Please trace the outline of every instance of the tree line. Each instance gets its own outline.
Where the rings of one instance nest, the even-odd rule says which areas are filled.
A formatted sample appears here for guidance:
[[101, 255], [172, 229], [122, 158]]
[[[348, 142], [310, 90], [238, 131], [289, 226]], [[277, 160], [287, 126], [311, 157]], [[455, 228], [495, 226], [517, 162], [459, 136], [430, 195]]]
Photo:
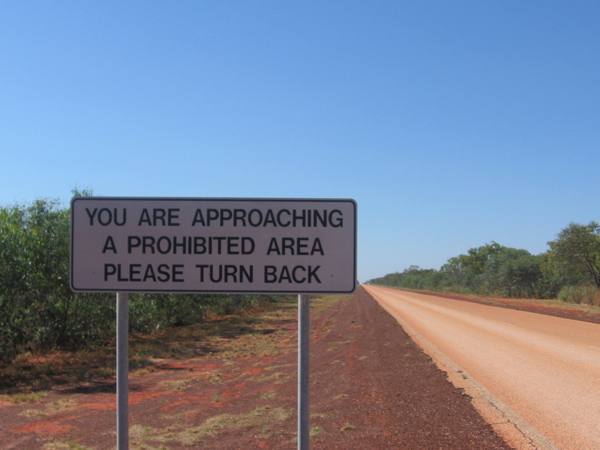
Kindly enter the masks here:
[[372, 279], [366, 283], [414, 289], [516, 298], [558, 298], [565, 301], [600, 306], [600, 225], [593, 221], [586, 225], [571, 223], [558, 233], [555, 240], [548, 242], [549, 250], [539, 255], [533, 255], [526, 250], [506, 247], [494, 242], [475, 248], [469, 249], [467, 253], [450, 258], [439, 270], [431, 269], [422, 269], [417, 266], [411, 266], [402, 272], [391, 273], [379, 278]]
[[[29, 204], [17, 204], [0, 208], [0, 362], [7, 363], [23, 352], [55, 348], [77, 349], [96, 343], [105, 343], [115, 338], [115, 294], [75, 293], [69, 289], [69, 230], [70, 210], [60, 206], [60, 201], [43, 199]], [[246, 308], [276, 301], [277, 296], [255, 295], [134, 294], [129, 296], [129, 322], [131, 331], [150, 334], [165, 327], [186, 325], [202, 321], [208, 313], [227, 314]], [[92, 195], [89, 191], [73, 191], [73, 195]]]

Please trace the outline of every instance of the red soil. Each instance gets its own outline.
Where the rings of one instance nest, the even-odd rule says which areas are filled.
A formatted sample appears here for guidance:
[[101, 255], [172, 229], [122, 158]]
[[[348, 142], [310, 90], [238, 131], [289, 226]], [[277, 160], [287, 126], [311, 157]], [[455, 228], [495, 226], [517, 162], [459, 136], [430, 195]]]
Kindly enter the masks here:
[[[329, 307], [311, 311], [311, 426], [314, 435], [311, 439], [311, 449], [509, 449], [474, 409], [468, 396], [454, 387], [395, 321], [360, 287], [355, 295], [335, 300]], [[202, 353], [184, 360], [163, 360], [159, 370], [130, 379], [130, 427], [131, 449], [173, 449], [196, 448], [225, 449], [296, 449], [297, 365], [296, 321], [283, 318], [261, 334], [223, 336], [223, 342], [240, 342], [272, 345], [268, 354], [259, 349], [235, 356], [213, 347], [212, 354]], [[115, 382], [101, 380], [80, 385], [55, 387], [43, 398], [32, 404], [0, 403], [0, 449], [115, 449]]]

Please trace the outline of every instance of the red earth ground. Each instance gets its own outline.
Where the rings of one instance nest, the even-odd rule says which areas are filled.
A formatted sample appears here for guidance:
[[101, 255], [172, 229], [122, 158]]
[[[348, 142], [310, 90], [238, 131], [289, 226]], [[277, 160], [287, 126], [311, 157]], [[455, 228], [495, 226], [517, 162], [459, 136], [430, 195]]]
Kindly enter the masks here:
[[[402, 329], [363, 289], [359, 288], [354, 296], [314, 298], [311, 309], [311, 449], [505, 449], [509, 448], [476, 411], [467, 395], [455, 388]], [[130, 376], [130, 449], [296, 449], [297, 367], [297, 325], [295, 304], [287, 302], [270, 308], [263, 308], [244, 314], [234, 327], [225, 328], [214, 336], [198, 333], [192, 346], [179, 356], [174, 352], [152, 361], [152, 366], [132, 372]], [[101, 378], [76, 383], [52, 383], [42, 391], [22, 393], [26, 387], [4, 387], [0, 394], [0, 449], [113, 449], [116, 441], [115, 378]], [[194, 334], [200, 325], [189, 327], [188, 334]]]

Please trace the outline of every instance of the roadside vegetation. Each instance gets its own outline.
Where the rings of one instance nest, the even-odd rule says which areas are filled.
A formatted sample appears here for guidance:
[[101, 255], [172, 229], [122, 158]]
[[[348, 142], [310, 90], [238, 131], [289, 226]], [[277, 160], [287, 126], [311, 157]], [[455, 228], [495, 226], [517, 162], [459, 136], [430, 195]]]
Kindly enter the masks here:
[[496, 297], [557, 299], [570, 303], [600, 306], [600, 225], [594, 221], [586, 225], [572, 223], [558, 233], [555, 240], [548, 242], [549, 250], [541, 255], [532, 255], [526, 250], [506, 247], [494, 242], [475, 248], [469, 249], [467, 253], [450, 258], [439, 270], [431, 269], [422, 269], [417, 266], [411, 266], [402, 272], [393, 273], [368, 281], [369, 284], [374, 284], [412, 289]]
[[[294, 319], [297, 313], [297, 299], [292, 296], [280, 296], [276, 304], [272, 303], [223, 315], [207, 314], [202, 322], [184, 326], [164, 328], [150, 335], [137, 332], [130, 335], [129, 350], [129, 366], [131, 378], [143, 377], [178, 361], [194, 359], [220, 359], [227, 366], [236, 364], [235, 360], [267, 357], [272, 358], [295, 347], [288, 330], [281, 330], [280, 325]], [[19, 403], [35, 403], [55, 386], [77, 384], [83, 387], [106, 387], [105, 381], [115, 377], [116, 342], [113, 336], [102, 343], [92, 344], [72, 350], [60, 348], [32, 353], [26, 352], [19, 355], [9, 364], [0, 364], [0, 402]], [[311, 311], [317, 312], [331, 307], [338, 297], [320, 296], [311, 298]], [[221, 377], [220, 368], [205, 372], [208, 382], [219, 384]], [[167, 386], [176, 391], [185, 389], [186, 380], [165, 381]], [[216, 403], [223, 399], [217, 396], [212, 399]], [[274, 382], [277, 375], [276, 371], [271, 374]], [[267, 398], [277, 395], [273, 391]]]
[[[30, 204], [17, 204], [0, 208], [0, 365], [9, 363], [21, 354], [59, 348], [71, 350], [80, 350], [95, 344], [104, 344], [115, 338], [115, 294], [74, 293], [69, 288], [69, 225], [70, 211], [57, 200], [37, 200]], [[202, 322], [208, 314], [230, 314], [237, 311], [274, 302], [279, 298], [275, 296], [226, 295], [138, 294], [129, 296], [129, 320], [131, 332], [151, 334], [169, 327], [174, 327]], [[89, 191], [74, 191], [73, 195], [92, 195]]]
[[[113, 342], [115, 334], [115, 296], [111, 294], [72, 293], [69, 286], [69, 225], [70, 211], [57, 200], [37, 200], [29, 204], [17, 204], [0, 208], [0, 368], [12, 362], [20, 355], [55, 349], [79, 351]], [[560, 232], [554, 241], [549, 242], [550, 249], [542, 255], [532, 255], [525, 250], [505, 247], [493, 242], [452, 258], [438, 270], [412, 266], [401, 273], [394, 273], [369, 281], [369, 283], [414, 289], [516, 298], [557, 298], [567, 302], [600, 306], [600, 225], [593, 221], [587, 225], [571, 224]], [[130, 330], [140, 335], [151, 335], [166, 329], [203, 322], [209, 315], [224, 315], [277, 301], [278, 296], [225, 295], [130, 294]], [[72, 195], [92, 195], [89, 191], [75, 191]]]

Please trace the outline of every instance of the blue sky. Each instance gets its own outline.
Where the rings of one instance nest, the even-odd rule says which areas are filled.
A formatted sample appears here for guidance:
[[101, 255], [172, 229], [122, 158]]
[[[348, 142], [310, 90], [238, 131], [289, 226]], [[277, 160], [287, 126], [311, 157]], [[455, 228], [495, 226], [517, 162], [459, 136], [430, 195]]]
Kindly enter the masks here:
[[437, 269], [449, 258], [490, 241], [536, 253], [547, 251], [547, 242], [572, 221], [582, 223], [600, 219], [598, 197], [600, 190], [600, 2], [512, 1], [391, 1], [387, 2], [327, 1], [279, 2], [258, 1], [96, 2], [69, 1], [53, 2], [6, 1], [0, 7], [0, 205], [46, 198], [69, 200], [72, 188], [89, 188], [102, 196], [354, 198], [359, 206], [359, 279], [363, 281], [414, 265]]

